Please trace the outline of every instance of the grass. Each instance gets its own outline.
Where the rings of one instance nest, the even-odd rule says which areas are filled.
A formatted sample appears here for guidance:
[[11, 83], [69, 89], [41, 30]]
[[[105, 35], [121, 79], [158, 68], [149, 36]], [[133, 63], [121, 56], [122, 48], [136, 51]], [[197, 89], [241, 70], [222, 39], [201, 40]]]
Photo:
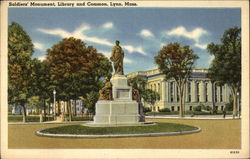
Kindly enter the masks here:
[[[23, 122], [23, 116], [21, 115], [8, 115], [8, 122]], [[93, 117], [85, 116], [73, 116], [72, 119], [72, 121], [89, 121], [93, 119]], [[34, 115], [30, 116], [26, 116], [26, 122], [40, 122], [40, 116], [38, 115]], [[53, 121], [53, 117], [51, 116], [47, 117], [49, 116], [46, 116], [46, 121]], [[44, 116], [43, 119], [45, 119]]]
[[[8, 115], [8, 122], [22, 122], [23, 120], [23, 116], [21, 115]], [[26, 122], [40, 122], [40, 117], [39, 115], [36, 115], [32, 116], [26, 116]], [[53, 119], [53, 117], [48, 117], [47, 115], [46, 120], [47, 121], [52, 121]], [[45, 119], [44, 117], [43, 119]]]
[[93, 120], [93, 116], [73, 116], [72, 119], [72, 121], [92, 121]]
[[129, 126], [109, 127], [91, 127], [79, 125], [74, 125], [57, 127], [46, 129], [42, 131], [43, 133], [62, 134], [81, 134], [90, 135], [113, 134], [128, 134], [147, 133], [166, 132], [178, 132], [183, 131], [194, 130], [199, 129], [196, 127], [187, 125], [171, 123], [157, 123], [153, 125], [133, 126]]
[[[210, 112], [194, 111], [185, 111], [185, 115], [222, 115], [223, 113], [222, 111], [218, 111], [217, 114], [210, 114]], [[177, 115], [180, 113], [177, 111], [173, 111], [169, 112], [148, 112], [145, 114], [151, 116], [158, 115]], [[232, 115], [232, 111], [227, 111], [226, 114], [228, 115]]]

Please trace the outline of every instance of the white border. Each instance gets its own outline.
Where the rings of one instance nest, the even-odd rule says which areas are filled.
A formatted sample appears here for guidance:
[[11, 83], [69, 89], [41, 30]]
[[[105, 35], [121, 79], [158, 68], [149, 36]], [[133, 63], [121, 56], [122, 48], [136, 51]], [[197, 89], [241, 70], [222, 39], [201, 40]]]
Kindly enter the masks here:
[[[8, 25], [7, 21], [8, 9], [8, 2], [1, 2], [1, 53], [1, 91], [1, 96], [0, 100], [1, 104], [1, 154], [3, 158], [63, 158], [61, 159], [68, 158], [216, 158], [245, 158], [249, 157], [249, 2], [246, 0], [237, 0], [227, 1], [221, 0], [223, 1], [129, 1], [131, 2], [135, 2], [139, 5], [138, 7], [194, 7], [240, 7], [242, 12], [241, 15], [242, 23], [242, 45], [243, 43], [242, 52], [242, 131], [242, 135], [241, 139], [242, 143], [242, 147], [239, 154], [232, 155], [228, 154], [230, 150], [220, 149], [207, 150], [203, 149], [79, 149], [37, 149], [33, 150], [27, 149], [8, 149], [8, 140], [7, 109], [7, 29]], [[105, 2], [111, 2], [110, 0]]]

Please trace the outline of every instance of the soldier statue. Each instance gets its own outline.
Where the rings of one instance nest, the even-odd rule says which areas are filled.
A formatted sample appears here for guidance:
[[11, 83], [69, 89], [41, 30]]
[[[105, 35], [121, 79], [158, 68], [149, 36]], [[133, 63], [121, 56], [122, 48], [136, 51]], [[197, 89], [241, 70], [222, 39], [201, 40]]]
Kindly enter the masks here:
[[120, 75], [124, 75], [123, 69], [123, 65], [124, 53], [121, 47], [120, 45], [119, 47], [119, 43], [120, 43], [117, 39], [115, 42], [116, 45], [115, 45], [112, 50], [112, 54], [110, 58], [110, 59], [113, 63], [114, 64], [115, 74]]

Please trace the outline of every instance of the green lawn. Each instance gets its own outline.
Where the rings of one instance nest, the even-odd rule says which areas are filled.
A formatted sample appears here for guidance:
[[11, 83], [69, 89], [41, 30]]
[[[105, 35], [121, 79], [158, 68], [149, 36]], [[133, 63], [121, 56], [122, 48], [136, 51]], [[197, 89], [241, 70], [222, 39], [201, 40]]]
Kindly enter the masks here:
[[[8, 115], [8, 122], [22, 122], [23, 120], [23, 116], [21, 115]], [[40, 116], [38, 115], [33, 115], [31, 116], [27, 116], [26, 118], [26, 122], [40, 122]], [[50, 121], [53, 120], [53, 117], [48, 117], [47, 115], [46, 120], [46, 121]], [[44, 117], [43, 119], [45, 119]]]
[[[8, 122], [22, 122], [23, 120], [23, 116], [21, 115], [8, 115]], [[93, 117], [85, 116], [73, 116], [72, 119], [72, 121], [88, 121], [92, 120]], [[33, 115], [31, 116], [27, 116], [26, 118], [26, 122], [40, 122], [40, 116], [38, 115]], [[48, 117], [47, 115], [46, 120], [47, 121], [52, 121], [53, 119], [53, 117], [52, 116]], [[44, 116], [43, 119], [45, 119]]]
[[60, 134], [81, 134], [90, 135], [113, 134], [128, 134], [147, 133], [166, 132], [176, 132], [194, 130], [199, 129], [196, 127], [187, 125], [172, 123], [157, 123], [153, 125], [133, 126], [129, 126], [109, 127], [93, 127], [78, 125], [73, 125], [56, 127], [43, 130], [41, 132], [45, 133]]
[[[222, 115], [223, 113], [222, 111], [218, 111], [217, 114], [211, 114], [210, 112], [194, 111], [185, 111], [185, 115]], [[151, 116], [156, 115], [177, 115], [180, 113], [177, 111], [173, 111], [169, 112], [148, 112], [145, 114]], [[226, 114], [228, 115], [232, 115], [232, 111], [227, 111]]]

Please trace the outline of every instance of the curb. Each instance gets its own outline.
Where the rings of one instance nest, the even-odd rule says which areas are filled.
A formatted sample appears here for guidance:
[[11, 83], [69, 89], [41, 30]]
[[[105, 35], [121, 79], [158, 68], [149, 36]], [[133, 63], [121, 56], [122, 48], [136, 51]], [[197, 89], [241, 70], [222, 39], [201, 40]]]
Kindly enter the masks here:
[[201, 130], [202, 129], [198, 127], [198, 129], [194, 130], [187, 131], [173, 132], [168, 132], [152, 133], [134, 134], [116, 134], [98, 135], [80, 135], [64, 134], [60, 134], [42, 133], [41, 131], [46, 129], [43, 129], [35, 132], [36, 135], [46, 137], [55, 137], [72, 138], [109, 138], [126, 137], [146, 137], [161, 136], [165, 136], [182, 135], [196, 133], [200, 132]]

